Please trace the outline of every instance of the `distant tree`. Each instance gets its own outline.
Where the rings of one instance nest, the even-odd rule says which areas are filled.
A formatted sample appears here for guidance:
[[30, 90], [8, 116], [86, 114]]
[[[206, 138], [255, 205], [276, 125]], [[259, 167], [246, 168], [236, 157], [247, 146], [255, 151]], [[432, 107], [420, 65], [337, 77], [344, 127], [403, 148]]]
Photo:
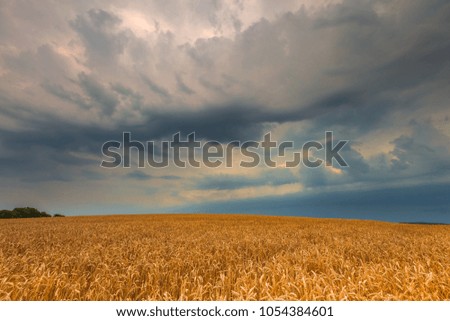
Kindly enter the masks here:
[[54, 214], [53, 217], [65, 217], [65, 215], [61, 214]]
[[0, 217], [1, 219], [6, 218], [12, 218], [12, 211], [6, 210], [0, 210]]
[[41, 212], [36, 209], [36, 208], [25, 207], [23, 208], [17, 208], [13, 209], [13, 212], [17, 214], [15, 216], [18, 218], [26, 218], [45, 217], [51, 217], [51, 215], [50, 215], [45, 212]]
[[51, 215], [46, 213], [45, 211], [41, 212], [34, 208], [26, 207], [22, 207], [24, 208], [14, 208], [12, 211], [8, 210], [1, 210], [0, 213], [0, 219], [7, 218], [28, 218], [47, 217], [51, 217]]

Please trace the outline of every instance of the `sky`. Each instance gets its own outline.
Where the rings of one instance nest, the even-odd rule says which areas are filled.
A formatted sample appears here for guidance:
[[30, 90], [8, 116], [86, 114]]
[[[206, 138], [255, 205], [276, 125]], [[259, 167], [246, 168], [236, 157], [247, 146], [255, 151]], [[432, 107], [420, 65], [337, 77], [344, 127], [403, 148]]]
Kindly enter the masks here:
[[[450, 3], [446, 0], [331, 0], [117, 1], [19, 1], [0, 1], [0, 209], [29, 206], [52, 213], [76, 215], [135, 213], [243, 213], [369, 219], [406, 222], [450, 222]], [[230, 168], [178, 168], [172, 165], [166, 168], [138, 167], [135, 161], [130, 168], [102, 168], [102, 145], [108, 141], [122, 139], [123, 132], [130, 132], [134, 141], [166, 141], [179, 131], [182, 137], [194, 132], [200, 142], [215, 141], [225, 146], [230, 141], [262, 141], [264, 134], [270, 133], [276, 142], [293, 141], [297, 149], [310, 140], [324, 143], [325, 131], [332, 131], [335, 139], [349, 141], [341, 151], [348, 167], [337, 164], [315, 168], [260, 165], [254, 168], [240, 167], [238, 155]]]

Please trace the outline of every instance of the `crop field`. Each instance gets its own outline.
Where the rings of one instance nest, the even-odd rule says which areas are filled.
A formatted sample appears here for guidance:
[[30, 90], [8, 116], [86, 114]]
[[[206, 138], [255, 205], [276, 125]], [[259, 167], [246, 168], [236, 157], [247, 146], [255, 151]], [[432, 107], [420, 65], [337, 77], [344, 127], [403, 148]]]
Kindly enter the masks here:
[[238, 215], [124, 215], [120, 216], [104, 216], [0, 220], [0, 300], [450, 300], [450, 226], [397, 224], [367, 221]]

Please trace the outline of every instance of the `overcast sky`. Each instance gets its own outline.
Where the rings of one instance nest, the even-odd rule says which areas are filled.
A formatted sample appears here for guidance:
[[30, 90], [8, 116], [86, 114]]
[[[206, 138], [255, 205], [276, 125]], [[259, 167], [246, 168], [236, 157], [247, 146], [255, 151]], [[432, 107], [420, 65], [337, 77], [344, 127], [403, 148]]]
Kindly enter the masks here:
[[[448, 0], [366, 0], [206, 1], [202, 0], [180, 1], [41, 1], [0, 1], [0, 207], [6, 209], [22, 206], [32, 206], [51, 213], [60, 212], [67, 214], [200, 212], [246, 213], [375, 219], [394, 221], [450, 222], [450, 4]], [[133, 139], [144, 141], [166, 139], [180, 130], [183, 136], [195, 131], [197, 139], [217, 141], [224, 144], [232, 140], [260, 140], [269, 130], [278, 142], [289, 140], [299, 146], [309, 140], [323, 141], [325, 131], [334, 131], [335, 138], [349, 141], [343, 153], [349, 167], [291, 168], [277, 167], [197, 169], [191, 168], [100, 168], [102, 144], [109, 140], [120, 140], [124, 131], [131, 132]]]

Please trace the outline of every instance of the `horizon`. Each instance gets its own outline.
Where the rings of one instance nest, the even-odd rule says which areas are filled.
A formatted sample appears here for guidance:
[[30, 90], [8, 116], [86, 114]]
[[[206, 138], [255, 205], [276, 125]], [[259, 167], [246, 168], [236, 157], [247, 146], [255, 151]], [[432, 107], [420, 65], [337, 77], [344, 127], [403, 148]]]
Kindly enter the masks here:
[[100, 1], [93, 3], [68, 2], [55, 7], [46, 1], [0, 3], [0, 209], [28, 206], [51, 213], [59, 213], [69, 216], [133, 214], [239, 214], [373, 220], [387, 222], [449, 224], [450, 220], [450, 41], [450, 4], [444, 0], [379, 1], [329, 0], [294, 0], [281, 3], [221, 1], [213, 2], [117, 1]]
[[[257, 213], [242, 213], [236, 212], [232, 213], [222, 212], [205, 213], [201, 212], [174, 212], [134, 213], [116, 212], [118, 213], [95, 213], [73, 214], [69, 214], [65, 215], [61, 213], [48, 213], [43, 211], [51, 216], [45, 217], [35, 217], [31, 219], [41, 218], [42, 219], [56, 217], [73, 217], [71, 218], [80, 217], [99, 217], [130, 216], [166, 216], [164, 215], [173, 216], [233, 216], [262, 217], [296, 218], [303, 219], [332, 220], [355, 221], [377, 222], [381, 223], [398, 224], [427, 225], [450, 225], [450, 222], [426, 221], [403, 221], [387, 220], [372, 218], [361, 218], [357, 216], [353, 217], [343, 216], [315, 216], [293, 215], [288, 215]], [[22, 218], [6, 218], [9, 219], [24, 219]], [[29, 209], [29, 206], [25, 207]]]

